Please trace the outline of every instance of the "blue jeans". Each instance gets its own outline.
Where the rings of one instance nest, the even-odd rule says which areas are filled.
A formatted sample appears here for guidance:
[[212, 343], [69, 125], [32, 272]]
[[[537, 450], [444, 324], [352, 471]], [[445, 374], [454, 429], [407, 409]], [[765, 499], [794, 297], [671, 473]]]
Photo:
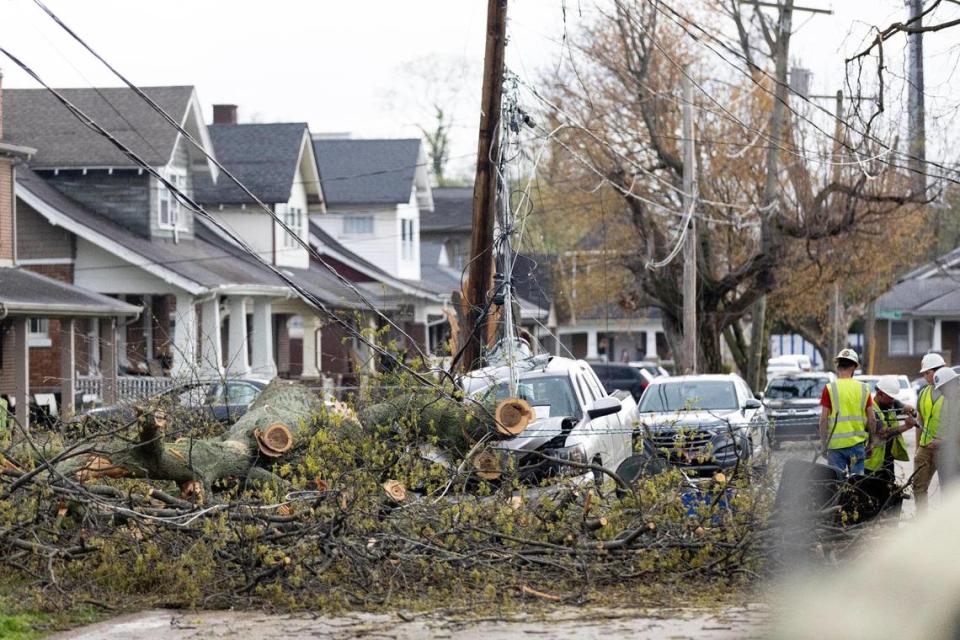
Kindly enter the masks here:
[[864, 474], [865, 450], [865, 443], [860, 443], [850, 447], [835, 449], [828, 449], [826, 455], [828, 465], [842, 471], [848, 471], [850, 475], [859, 474]]

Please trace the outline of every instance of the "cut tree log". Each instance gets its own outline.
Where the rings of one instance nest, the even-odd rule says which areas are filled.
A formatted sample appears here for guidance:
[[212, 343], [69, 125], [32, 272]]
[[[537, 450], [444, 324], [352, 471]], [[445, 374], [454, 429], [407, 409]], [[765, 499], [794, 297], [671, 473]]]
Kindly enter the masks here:
[[113, 477], [124, 476], [177, 482], [184, 491], [195, 498], [201, 495], [209, 495], [215, 481], [229, 478], [274, 479], [274, 475], [263, 466], [277, 462], [312, 435], [316, 428], [358, 429], [359, 425], [349, 420], [331, 420], [328, 425], [319, 422], [325, 413], [323, 400], [316, 394], [301, 384], [276, 379], [263, 390], [244, 415], [220, 437], [204, 439], [184, 438], [172, 443], [163, 441], [168, 419], [162, 411], [143, 410], [138, 419], [139, 436], [135, 444], [125, 439], [92, 444], [81, 453], [57, 465], [56, 472], [65, 475], [75, 475], [82, 480], [106, 476]]

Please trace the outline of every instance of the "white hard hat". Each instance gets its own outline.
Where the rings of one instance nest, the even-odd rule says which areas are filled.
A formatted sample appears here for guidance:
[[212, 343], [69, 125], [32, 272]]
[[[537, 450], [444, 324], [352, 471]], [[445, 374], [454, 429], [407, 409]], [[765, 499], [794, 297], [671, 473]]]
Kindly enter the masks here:
[[934, 378], [934, 389], [940, 389], [945, 384], [950, 381], [957, 378], [959, 374], [952, 368], [948, 367], [944, 367], [936, 371]]
[[929, 370], [947, 366], [942, 356], [938, 353], [929, 353], [924, 355], [921, 362], [920, 373], [923, 373]]
[[896, 397], [900, 391], [899, 383], [897, 377], [893, 375], [886, 375], [879, 378], [876, 385], [877, 390], [881, 391], [891, 397]]
[[835, 358], [835, 360], [841, 360], [841, 359], [850, 361], [857, 365], [860, 365], [858, 353], [852, 349], [848, 348], [844, 348], [839, 352]]

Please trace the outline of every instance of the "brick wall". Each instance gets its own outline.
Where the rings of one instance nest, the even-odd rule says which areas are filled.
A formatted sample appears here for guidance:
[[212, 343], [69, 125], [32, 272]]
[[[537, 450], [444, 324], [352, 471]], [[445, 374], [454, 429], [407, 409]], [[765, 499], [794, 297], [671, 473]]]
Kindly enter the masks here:
[[22, 260], [35, 259], [75, 259], [75, 236], [64, 228], [52, 225], [42, 216], [22, 201], [17, 200], [16, 216], [17, 220], [16, 231], [18, 259]]
[[49, 319], [49, 336], [51, 340], [51, 347], [30, 347], [29, 363], [30, 367], [30, 393], [38, 393], [51, 392], [59, 390], [60, 380], [60, 322], [56, 319]]
[[351, 373], [352, 369], [349, 340], [345, 345], [343, 339], [346, 335], [345, 330], [337, 325], [327, 325], [321, 329], [321, 371], [327, 375]]
[[12, 162], [8, 159], [0, 159], [0, 262], [11, 262], [14, 258], [14, 230], [13, 171]]
[[74, 265], [70, 264], [58, 265], [51, 265], [33, 264], [31, 265], [24, 265], [23, 269], [31, 271], [65, 283], [73, 284]]
[[[889, 355], [889, 320], [877, 320], [875, 327], [875, 335], [876, 347], [874, 354], [876, 362], [872, 372], [877, 375], [907, 375], [911, 380], [919, 375], [918, 370], [922, 355]], [[950, 346], [950, 342], [944, 341], [945, 350], [941, 351], [944, 358], [948, 363], [952, 363], [952, 352], [945, 348]]]
[[104, 171], [91, 171], [85, 176], [80, 170], [67, 170], [55, 175], [48, 172], [43, 179], [68, 196], [133, 232], [145, 237], [149, 237], [151, 228], [150, 187], [149, 177], [146, 173], [139, 175], [134, 171], [114, 171], [111, 175]]

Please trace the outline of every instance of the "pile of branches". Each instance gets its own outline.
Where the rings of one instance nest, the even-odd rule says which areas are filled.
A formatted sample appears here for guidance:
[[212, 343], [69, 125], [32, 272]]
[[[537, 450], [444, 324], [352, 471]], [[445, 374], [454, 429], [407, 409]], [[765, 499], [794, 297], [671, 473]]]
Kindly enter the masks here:
[[421, 389], [353, 407], [324, 401], [302, 385], [276, 381], [263, 391], [246, 414], [219, 436], [199, 438], [177, 432], [173, 417], [158, 407], [142, 406], [135, 421], [102, 433], [69, 436], [57, 447], [41, 446], [36, 433], [5, 446], [0, 481], [0, 559], [7, 581], [47, 605], [92, 602], [118, 608], [150, 606], [215, 607], [268, 605], [287, 609], [361, 607], [441, 608], [449, 603], [505, 606], [524, 598], [540, 601], [590, 602], [617, 594], [661, 598], [667, 584], [701, 593], [719, 593], [761, 575], [772, 539], [766, 522], [772, 494], [762, 478], [751, 482], [719, 474], [696, 489], [675, 469], [627, 483], [606, 469], [607, 483], [561, 478], [530, 487], [508, 473], [494, 479], [472, 464], [494, 431], [488, 408], [463, 402], [448, 392]]

